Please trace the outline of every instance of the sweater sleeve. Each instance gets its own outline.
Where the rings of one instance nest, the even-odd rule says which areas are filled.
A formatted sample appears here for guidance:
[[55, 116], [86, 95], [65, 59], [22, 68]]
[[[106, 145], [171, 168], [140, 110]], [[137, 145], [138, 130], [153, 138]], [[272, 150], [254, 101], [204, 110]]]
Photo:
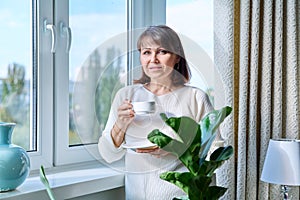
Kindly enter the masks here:
[[214, 109], [207, 94], [201, 90], [197, 90], [195, 94], [195, 100], [194, 104], [198, 106], [195, 106], [196, 110], [195, 115], [196, 113], [195, 120], [199, 122], [200, 122], [201, 119], [208, 113], [214, 110]]
[[126, 150], [121, 147], [117, 148], [115, 146], [112, 139], [111, 135], [111, 131], [116, 121], [117, 117], [117, 110], [119, 106], [124, 99], [122, 101], [122, 98], [119, 91], [116, 95], [112, 104], [108, 119], [104, 130], [98, 142], [98, 149], [101, 156], [106, 162], [111, 163], [120, 159], [125, 155]]

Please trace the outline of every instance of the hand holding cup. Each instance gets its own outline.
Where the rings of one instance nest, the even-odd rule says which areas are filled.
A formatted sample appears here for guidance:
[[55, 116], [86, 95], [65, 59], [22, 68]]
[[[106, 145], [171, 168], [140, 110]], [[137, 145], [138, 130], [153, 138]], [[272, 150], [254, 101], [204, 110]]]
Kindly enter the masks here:
[[147, 101], [143, 102], [131, 102], [131, 103], [133, 107], [133, 111], [134, 109], [135, 114], [140, 115], [144, 115], [151, 114], [155, 112], [155, 101]]

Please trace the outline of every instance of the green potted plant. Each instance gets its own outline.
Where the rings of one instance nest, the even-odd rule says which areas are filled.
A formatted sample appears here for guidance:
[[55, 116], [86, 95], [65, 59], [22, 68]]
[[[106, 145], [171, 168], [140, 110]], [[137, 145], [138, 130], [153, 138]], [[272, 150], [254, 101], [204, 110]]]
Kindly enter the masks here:
[[233, 146], [220, 147], [213, 151], [208, 159], [210, 148], [217, 134], [217, 130], [219, 126], [223, 121], [231, 112], [232, 108], [227, 106], [219, 110], [215, 110], [209, 113], [203, 118], [199, 124], [189, 117], [174, 117], [168, 118], [162, 112], [161, 116], [165, 123], [172, 128], [179, 138], [173, 139], [156, 129], [149, 133], [148, 138], [151, 142], [156, 144], [161, 148], [177, 156], [181, 162], [185, 165], [188, 170], [187, 172], [179, 172], [171, 171], [160, 174], [160, 178], [174, 184], [183, 190], [186, 194], [186, 196], [181, 198], [175, 196], [174, 199], [205, 200], [211, 200], [218, 199], [226, 193], [227, 188], [211, 185], [211, 184], [215, 170], [223, 164], [225, 160], [228, 160], [233, 154]]

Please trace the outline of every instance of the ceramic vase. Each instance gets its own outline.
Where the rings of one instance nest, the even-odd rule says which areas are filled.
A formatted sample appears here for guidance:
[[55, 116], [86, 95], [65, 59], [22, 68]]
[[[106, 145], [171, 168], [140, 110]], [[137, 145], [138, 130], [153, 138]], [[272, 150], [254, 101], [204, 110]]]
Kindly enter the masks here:
[[0, 122], [0, 192], [4, 192], [16, 189], [19, 186], [25, 181], [29, 174], [30, 168], [30, 160], [28, 155], [26, 151], [22, 147], [12, 144], [11, 141], [12, 133], [16, 124], [12, 123]]

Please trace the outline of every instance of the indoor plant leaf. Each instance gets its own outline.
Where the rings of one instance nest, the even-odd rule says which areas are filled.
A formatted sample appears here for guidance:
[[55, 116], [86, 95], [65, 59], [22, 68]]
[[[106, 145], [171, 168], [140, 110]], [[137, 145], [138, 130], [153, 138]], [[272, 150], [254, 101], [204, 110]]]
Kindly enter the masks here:
[[223, 164], [223, 162], [231, 157], [233, 153], [233, 149], [232, 146], [228, 146], [226, 147], [220, 147], [212, 153], [209, 160], [205, 160], [205, 161], [201, 163], [199, 173], [201, 174], [205, 174], [210, 177], [213, 176], [215, 170]]
[[162, 148], [166, 151], [170, 152], [177, 156], [182, 162], [191, 172], [196, 173], [199, 169], [199, 165], [197, 164], [199, 160], [199, 156], [198, 156], [201, 145], [201, 132], [199, 124], [191, 118], [187, 117], [183, 117], [175, 118], [177, 117], [166, 118], [164, 114], [160, 116], [164, 116], [165, 122], [168, 125], [172, 128], [181, 140], [181, 141], [176, 140], [172, 139], [161, 132], [157, 130], [153, 130], [148, 136], [148, 139], [153, 143], [157, 144], [161, 148]]
[[227, 190], [227, 188], [216, 186], [210, 186], [207, 191], [206, 198], [203, 199], [212, 200], [216, 200], [220, 198], [220, 197], [224, 195]]
[[228, 106], [225, 107], [219, 110], [215, 110], [209, 113], [202, 119], [200, 123], [201, 131], [201, 142], [200, 158], [200, 162], [203, 162], [205, 159], [216, 136], [216, 132], [219, 126], [230, 113], [232, 110], [232, 108]]
[[210, 160], [219, 161], [224, 161], [228, 159], [232, 156], [233, 152], [233, 148], [232, 146], [229, 146], [225, 147], [220, 147], [213, 152], [210, 157]]
[[164, 148], [165, 146], [169, 144], [172, 139], [168, 136], [164, 134], [157, 129], [153, 130], [148, 136], [149, 141], [151, 141], [153, 143], [157, 144], [160, 148]]
[[45, 173], [44, 167], [41, 164], [40, 169], [40, 179], [42, 183], [43, 183], [46, 188], [47, 193], [49, 197], [51, 200], [55, 200], [55, 198], [53, 192], [51, 188], [48, 180]]
[[191, 173], [187, 172], [165, 172], [160, 175], [160, 178], [174, 184], [180, 188], [186, 193], [188, 193], [189, 186], [190, 181], [193, 177], [193, 175]]

